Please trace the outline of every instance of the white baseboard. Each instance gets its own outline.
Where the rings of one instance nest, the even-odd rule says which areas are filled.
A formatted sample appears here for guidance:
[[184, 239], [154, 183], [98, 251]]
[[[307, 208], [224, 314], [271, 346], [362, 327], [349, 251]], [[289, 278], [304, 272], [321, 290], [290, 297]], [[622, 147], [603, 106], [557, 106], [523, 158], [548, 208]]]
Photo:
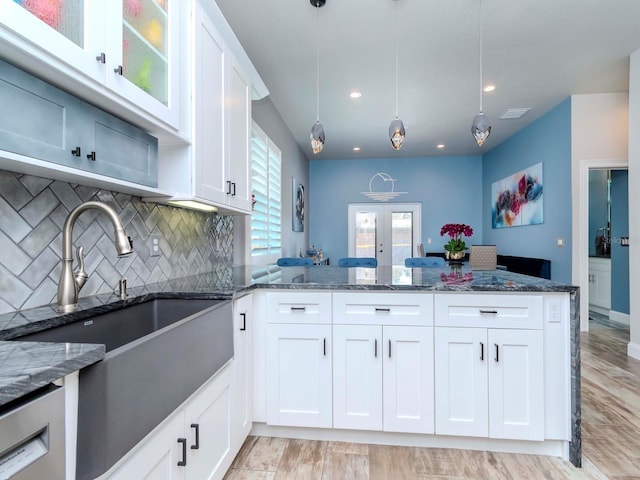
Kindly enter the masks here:
[[627, 355], [633, 358], [640, 360], [640, 345], [630, 342], [629, 341], [627, 351]]
[[619, 312], [612, 310], [610, 310], [609, 314], [609, 318], [612, 322], [629, 327], [630, 325], [630, 315], [625, 313]]
[[591, 304], [589, 304], [589, 310], [602, 315], [607, 316], [609, 315], [610, 311], [608, 308], [606, 308]]

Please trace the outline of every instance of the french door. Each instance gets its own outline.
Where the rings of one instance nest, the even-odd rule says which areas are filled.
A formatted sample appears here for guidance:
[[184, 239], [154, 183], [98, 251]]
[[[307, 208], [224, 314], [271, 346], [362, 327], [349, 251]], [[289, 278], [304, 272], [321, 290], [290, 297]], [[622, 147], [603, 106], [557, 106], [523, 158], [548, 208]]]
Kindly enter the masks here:
[[415, 256], [421, 236], [421, 203], [410, 203], [402, 204], [398, 203], [382, 204], [362, 203], [364, 204], [349, 204], [348, 209], [349, 226], [348, 253], [350, 257], [373, 257], [377, 259], [379, 265], [404, 265], [405, 258]]

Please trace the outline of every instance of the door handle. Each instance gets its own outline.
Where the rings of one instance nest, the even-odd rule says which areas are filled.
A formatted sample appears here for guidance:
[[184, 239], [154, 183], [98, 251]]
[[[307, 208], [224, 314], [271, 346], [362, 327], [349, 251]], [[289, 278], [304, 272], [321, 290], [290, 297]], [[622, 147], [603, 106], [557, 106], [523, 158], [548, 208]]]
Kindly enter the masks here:
[[325, 356], [327, 355], [326, 346], [326, 336], [323, 340], [323, 355]]
[[499, 346], [498, 344], [494, 344], [495, 346], [495, 362], [499, 363]]
[[480, 360], [483, 361], [484, 361], [484, 343], [482, 342], [480, 342], [481, 350]]
[[243, 325], [240, 329], [240, 331], [245, 331], [246, 329], [246, 313], [240, 313], [241, 318], [242, 316], [243, 321]]
[[92, 161], [96, 161], [96, 155], [95, 151], [93, 151], [89, 154], [87, 154], [87, 159], [88, 159]]
[[190, 449], [199, 449], [199, 424], [195, 423], [193, 423], [190, 425], [192, 429], [195, 429], [195, 444], [191, 445]]
[[377, 339], [375, 339], [374, 342], [374, 357], [378, 358], [377, 357], [377, 349], [378, 351]]
[[177, 466], [186, 466], [187, 464], [186, 454], [187, 455], [186, 449], [186, 445], [187, 441], [186, 438], [178, 438], [177, 441], [178, 443], [182, 444], [182, 460], [181, 460], [177, 462]]
[[391, 358], [391, 347], [392, 343], [390, 338], [388, 341], [388, 357]]

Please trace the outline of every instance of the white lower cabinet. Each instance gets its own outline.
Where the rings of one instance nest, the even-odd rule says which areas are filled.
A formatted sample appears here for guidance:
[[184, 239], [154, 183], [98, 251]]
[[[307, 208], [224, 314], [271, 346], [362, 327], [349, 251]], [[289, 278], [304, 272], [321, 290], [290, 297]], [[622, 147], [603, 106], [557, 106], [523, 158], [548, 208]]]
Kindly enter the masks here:
[[198, 392], [179, 409], [175, 412], [155, 431], [139, 444], [116, 470], [104, 478], [116, 480], [144, 479], [149, 480], [183, 480], [222, 479], [236, 454], [231, 448], [231, 415], [232, 395], [231, 382], [233, 369], [228, 364]]
[[544, 421], [543, 336], [541, 330], [435, 327], [435, 430], [437, 434], [532, 440], [544, 440]]
[[433, 328], [411, 326], [347, 325], [333, 325], [333, 422], [335, 428], [375, 430], [420, 433], [434, 433], [433, 406]]
[[234, 388], [233, 417], [232, 444], [235, 450], [239, 450], [252, 428], [253, 414], [253, 394], [252, 390], [253, 380], [253, 344], [252, 340], [253, 330], [253, 313], [252, 294], [241, 297], [235, 301], [233, 310], [234, 320]]
[[266, 360], [267, 368], [266, 386], [267, 406], [267, 424], [309, 427], [332, 427], [331, 350], [331, 325], [305, 324], [267, 324]]

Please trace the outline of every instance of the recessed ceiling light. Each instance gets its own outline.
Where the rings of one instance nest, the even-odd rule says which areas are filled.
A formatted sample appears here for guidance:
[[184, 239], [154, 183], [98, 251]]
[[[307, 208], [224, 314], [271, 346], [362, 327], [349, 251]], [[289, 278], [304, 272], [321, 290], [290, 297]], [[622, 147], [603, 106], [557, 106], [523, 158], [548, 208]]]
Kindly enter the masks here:
[[439, 144], [435, 146], [439, 149], [443, 149], [445, 148], [445, 144]]
[[353, 147], [353, 151], [358, 152], [362, 149], [359, 147]]
[[487, 93], [490, 92], [494, 91], [496, 88], [496, 86], [494, 85], [488, 85], [484, 87], [483, 91]]
[[353, 91], [348, 95], [351, 96], [349, 97], [354, 99], [359, 98], [363, 95], [362, 94], [360, 91]]

